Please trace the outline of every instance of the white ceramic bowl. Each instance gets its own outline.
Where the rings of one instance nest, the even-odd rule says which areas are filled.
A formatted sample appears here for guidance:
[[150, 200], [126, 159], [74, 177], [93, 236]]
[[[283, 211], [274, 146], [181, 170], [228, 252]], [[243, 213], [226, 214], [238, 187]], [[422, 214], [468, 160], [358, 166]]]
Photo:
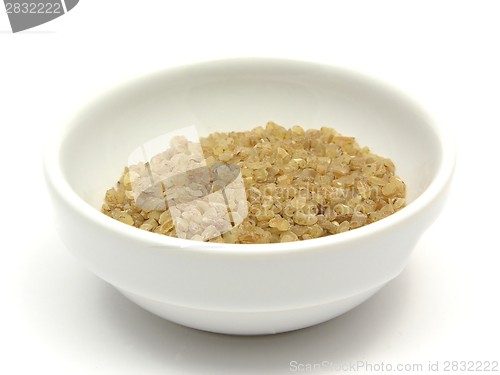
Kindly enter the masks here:
[[[455, 165], [454, 145], [439, 126], [412, 100], [388, 85], [372, 78], [345, 69], [314, 63], [276, 59], [246, 58], [206, 62], [171, 68], [140, 77], [113, 88], [89, 103], [48, 140], [44, 158], [44, 171], [53, 203], [58, 231], [67, 248], [92, 272], [115, 287], [125, 296], [151, 312], [181, 325], [219, 333], [250, 335], [277, 333], [308, 327], [336, 317], [368, 299], [402, 271], [418, 239], [437, 217], [443, 206]], [[374, 224], [337, 235], [293, 243], [257, 245], [238, 245], [203, 243], [162, 236], [137, 229], [113, 220], [99, 212], [105, 191], [119, 178], [131, 151], [145, 142], [176, 129], [195, 125], [202, 136], [214, 131], [247, 130], [264, 124], [271, 120], [286, 127], [298, 124], [306, 128], [334, 127], [346, 136], [355, 136], [361, 145], [368, 145], [373, 152], [393, 159], [398, 173], [407, 184], [408, 207]]]

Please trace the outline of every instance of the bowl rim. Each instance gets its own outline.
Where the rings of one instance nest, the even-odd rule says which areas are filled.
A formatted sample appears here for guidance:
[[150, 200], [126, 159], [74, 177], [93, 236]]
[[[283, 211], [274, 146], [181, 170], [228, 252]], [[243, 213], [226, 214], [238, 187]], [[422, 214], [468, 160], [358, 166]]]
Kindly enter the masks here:
[[[327, 246], [338, 246], [354, 240], [368, 237], [384, 231], [401, 222], [405, 222], [428, 208], [448, 186], [452, 179], [456, 163], [456, 147], [453, 135], [430, 115], [418, 101], [394, 85], [378, 77], [347, 67], [302, 60], [268, 57], [238, 57], [203, 61], [169, 67], [138, 75], [110, 86], [85, 101], [58, 126], [51, 130], [46, 139], [43, 152], [43, 168], [46, 181], [58, 195], [75, 213], [115, 234], [142, 242], [150, 248], [167, 249], [178, 248], [184, 251], [201, 252], [205, 254], [239, 255], [243, 256], [279, 254], [306, 251]], [[284, 243], [260, 244], [231, 244], [200, 242], [164, 236], [130, 227], [108, 217], [84, 201], [71, 187], [59, 168], [59, 152], [66, 137], [71, 131], [79, 116], [126, 87], [133, 86], [149, 80], [156, 76], [161, 76], [178, 72], [185, 69], [224, 66], [224, 64], [237, 64], [243, 67], [254, 63], [266, 64], [270, 63], [313, 68], [321, 67], [326, 72], [334, 70], [355, 78], [365, 81], [401, 98], [404, 102], [419, 110], [437, 136], [442, 154], [442, 160], [433, 179], [425, 190], [410, 204], [403, 209], [384, 219], [348, 232], [307, 240]]]

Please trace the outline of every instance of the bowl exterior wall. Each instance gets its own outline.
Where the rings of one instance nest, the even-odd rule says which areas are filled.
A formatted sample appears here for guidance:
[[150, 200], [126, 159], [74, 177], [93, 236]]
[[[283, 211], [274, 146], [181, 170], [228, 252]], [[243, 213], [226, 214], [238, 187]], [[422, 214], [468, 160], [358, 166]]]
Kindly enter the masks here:
[[296, 330], [322, 323], [345, 313], [368, 299], [382, 288], [385, 284], [359, 294], [340, 300], [324, 304], [294, 309], [257, 312], [220, 311], [196, 309], [173, 305], [149, 299], [118, 289], [123, 295], [140, 306], [156, 315], [178, 324], [197, 329], [217, 333], [236, 335], [261, 335], [274, 334]]
[[[157, 234], [145, 233], [151, 242], [114, 233], [72, 210], [48, 182], [55, 211], [56, 227], [63, 242], [79, 261], [97, 276], [122, 290], [153, 300], [184, 307], [224, 311], [263, 311], [300, 308], [328, 303], [347, 298], [384, 284], [398, 275], [403, 269], [419, 237], [438, 215], [444, 203], [443, 197], [416, 217], [410, 217], [408, 221], [394, 220], [394, 225], [370, 235], [352, 235], [349, 240], [337, 243], [315, 240], [305, 241], [300, 251], [278, 251], [271, 254], [240, 252], [241, 247], [253, 245], [236, 245], [233, 252], [201, 251], [168, 244], [168, 240], [160, 247], [154, 240]], [[337, 236], [341, 236], [364, 230], [360, 228]], [[112, 222], [121, 226], [126, 224]]]

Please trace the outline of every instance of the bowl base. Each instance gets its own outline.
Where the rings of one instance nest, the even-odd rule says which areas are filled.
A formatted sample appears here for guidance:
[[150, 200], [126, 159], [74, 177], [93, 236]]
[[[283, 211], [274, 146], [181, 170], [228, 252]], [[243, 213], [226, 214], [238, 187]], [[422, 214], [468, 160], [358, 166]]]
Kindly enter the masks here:
[[347, 298], [328, 303], [301, 308], [285, 310], [245, 312], [206, 310], [175, 305], [150, 299], [115, 287], [123, 295], [141, 307], [154, 314], [175, 323], [188, 327], [209, 332], [233, 335], [263, 335], [281, 333], [301, 329], [319, 324], [341, 315], [357, 306], [371, 297], [383, 287], [385, 283], [374, 288]]

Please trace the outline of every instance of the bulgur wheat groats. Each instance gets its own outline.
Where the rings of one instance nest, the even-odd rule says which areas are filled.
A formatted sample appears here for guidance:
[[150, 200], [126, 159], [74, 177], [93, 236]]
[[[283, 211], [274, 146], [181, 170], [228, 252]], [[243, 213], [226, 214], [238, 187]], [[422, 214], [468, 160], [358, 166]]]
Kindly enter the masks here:
[[[107, 191], [102, 209], [103, 213], [128, 225], [163, 235], [201, 241], [225, 243], [254, 244], [286, 242], [305, 240], [341, 233], [364, 226], [384, 218], [402, 209], [405, 205], [406, 185], [395, 173], [395, 166], [391, 160], [371, 153], [368, 147], [360, 148], [354, 138], [343, 136], [331, 128], [304, 130], [300, 125], [287, 129], [270, 121], [266, 126], [244, 132], [214, 133], [194, 144], [182, 136], [174, 137], [168, 150], [153, 157], [150, 162], [127, 166], [116, 187]], [[176, 173], [181, 165], [184, 173]]]

